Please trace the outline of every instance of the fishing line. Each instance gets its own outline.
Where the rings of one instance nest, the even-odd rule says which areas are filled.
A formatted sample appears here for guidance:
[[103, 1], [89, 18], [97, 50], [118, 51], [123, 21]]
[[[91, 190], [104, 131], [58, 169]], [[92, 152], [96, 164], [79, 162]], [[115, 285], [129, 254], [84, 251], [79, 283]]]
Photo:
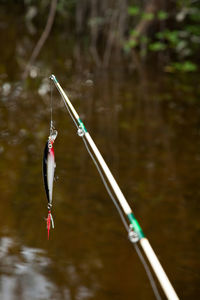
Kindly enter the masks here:
[[51, 80], [50, 84], [51, 96], [51, 109], [50, 107], [51, 111], [51, 121], [52, 121], [53, 107], [52, 109], [53, 103], [53, 89], [52, 84], [53, 84]]
[[108, 193], [116, 208], [126, 229], [127, 231], [129, 230], [129, 226], [128, 225], [121, 209], [113, 195], [109, 187], [101, 170], [95, 158], [91, 152], [88, 146], [87, 142], [83, 136], [82, 138], [86, 148], [98, 171], [104, 185]]
[[[129, 230], [129, 227], [121, 210], [109, 187], [101, 170], [96, 160], [91, 152], [89, 148], [86, 140], [83, 134], [82, 139], [85, 145], [86, 149], [88, 152], [96, 167], [102, 180], [105, 187], [116, 208], [127, 231]], [[69, 108], [65, 101], [64, 102], [64, 97], [62, 97], [64, 103], [74, 123], [78, 130], [79, 127]]]
[[[129, 231], [129, 227], [121, 209], [117, 202], [117, 201], [111, 191], [100, 168], [95, 158], [89, 148], [86, 140], [83, 135], [83, 137], [82, 138], [85, 145], [86, 149], [88, 152], [98, 171], [104, 185], [109, 195], [115, 206], [116, 207], [121, 219], [124, 226], [128, 233]], [[151, 271], [140, 249], [137, 244], [138, 243], [132, 243], [141, 262], [144, 268], [150, 283], [156, 299], [158, 300], [162, 300], [161, 296], [160, 295], [154, 279]]]
[[69, 108], [65, 101], [64, 97], [61, 95], [62, 98], [65, 106], [67, 108], [68, 112], [74, 123], [77, 129], [79, 128], [79, 126], [76, 121]]
[[50, 90], [51, 94], [50, 99], [50, 135], [53, 128], [53, 85], [52, 87], [53, 82], [51, 80], [50, 85]]
[[145, 260], [145, 259], [137, 243], [135, 243], [133, 244], [137, 254], [138, 254], [138, 256], [146, 272], [147, 276], [149, 280], [153, 291], [156, 299], [158, 300], [162, 300], [161, 296], [160, 295], [154, 279], [151, 271]]
[[[107, 183], [105, 177], [100, 168], [94, 156], [90, 150], [87, 142], [83, 134], [82, 139], [85, 145], [86, 149], [88, 153], [95, 165], [104, 185], [108, 193], [116, 208], [118, 212], [122, 222], [127, 232], [129, 232], [129, 226], [124, 216], [122, 211], [110, 189], [110, 188]], [[156, 299], [158, 300], [162, 300], [162, 299], [160, 295], [151, 271], [140, 249], [137, 244], [138, 243], [132, 243], [141, 262], [144, 268], [148, 278], [153, 291]], [[69, 108], [65, 101], [63, 96], [61, 95], [65, 106], [67, 109], [69, 114], [75, 125], [77, 129], [79, 129], [79, 125], [78, 125]]]

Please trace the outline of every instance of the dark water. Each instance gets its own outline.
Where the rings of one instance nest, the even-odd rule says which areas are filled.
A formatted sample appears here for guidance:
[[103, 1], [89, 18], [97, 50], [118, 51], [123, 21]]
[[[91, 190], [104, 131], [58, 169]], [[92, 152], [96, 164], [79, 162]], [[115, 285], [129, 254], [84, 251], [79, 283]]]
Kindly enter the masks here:
[[24, 31], [22, 21], [18, 20], [11, 24], [3, 20], [1, 24], [2, 42], [8, 47], [1, 49], [0, 76], [0, 182], [1, 199], [0, 220], [0, 300], [85, 299], [105, 300], [112, 299], [155, 299], [144, 270], [134, 250], [128, 241], [127, 236], [115, 208], [105, 191], [98, 174], [81, 141], [55, 89], [53, 93], [54, 105], [53, 115], [58, 133], [55, 145], [57, 180], [54, 185], [54, 205], [53, 210], [55, 229], [51, 231], [48, 242], [44, 219], [47, 215], [46, 202], [41, 170], [43, 150], [49, 131], [50, 106], [48, 74], [55, 73], [68, 94], [113, 173], [181, 299], [198, 299], [200, 292], [199, 282], [200, 278], [199, 268], [200, 254], [199, 234], [200, 228], [199, 214], [200, 202], [200, 84], [198, 74], [190, 75], [171, 75], [157, 74], [153, 69], [131, 72], [116, 67], [109, 71], [97, 71], [84, 64], [74, 63], [74, 59], [66, 58], [67, 45], [63, 50], [63, 36], [52, 35], [43, 49], [30, 79], [21, 83], [20, 78], [31, 47], [37, 38]]

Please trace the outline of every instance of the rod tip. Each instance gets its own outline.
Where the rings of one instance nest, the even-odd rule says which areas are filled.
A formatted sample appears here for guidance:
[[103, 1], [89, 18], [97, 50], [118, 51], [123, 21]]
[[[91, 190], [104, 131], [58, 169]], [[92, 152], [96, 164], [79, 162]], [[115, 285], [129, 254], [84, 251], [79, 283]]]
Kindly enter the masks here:
[[55, 82], [57, 82], [57, 80], [55, 76], [56, 75], [51, 74], [49, 78], [50, 79], [54, 81]]

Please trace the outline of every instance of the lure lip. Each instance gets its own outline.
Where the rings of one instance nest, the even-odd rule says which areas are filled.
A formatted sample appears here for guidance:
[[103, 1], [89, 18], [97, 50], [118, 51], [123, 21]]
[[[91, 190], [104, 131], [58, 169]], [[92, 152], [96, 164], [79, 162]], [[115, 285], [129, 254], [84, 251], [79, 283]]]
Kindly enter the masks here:
[[57, 130], [53, 129], [52, 129], [49, 137], [48, 140], [52, 142], [53, 143], [54, 143], [56, 138], [57, 138], [58, 133]]

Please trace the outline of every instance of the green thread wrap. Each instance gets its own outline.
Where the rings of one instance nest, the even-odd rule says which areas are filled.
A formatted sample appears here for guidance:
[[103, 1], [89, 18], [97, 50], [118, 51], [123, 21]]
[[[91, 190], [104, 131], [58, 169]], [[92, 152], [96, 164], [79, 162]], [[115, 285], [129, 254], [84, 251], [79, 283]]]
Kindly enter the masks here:
[[86, 134], [87, 130], [84, 124], [79, 117], [78, 121], [80, 126]]
[[128, 216], [129, 220], [133, 227], [133, 229], [138, 235], [139, 239], [144, 238], [145, 236], [138, 222], [133, 213], [132, 213], [128, 214]]

